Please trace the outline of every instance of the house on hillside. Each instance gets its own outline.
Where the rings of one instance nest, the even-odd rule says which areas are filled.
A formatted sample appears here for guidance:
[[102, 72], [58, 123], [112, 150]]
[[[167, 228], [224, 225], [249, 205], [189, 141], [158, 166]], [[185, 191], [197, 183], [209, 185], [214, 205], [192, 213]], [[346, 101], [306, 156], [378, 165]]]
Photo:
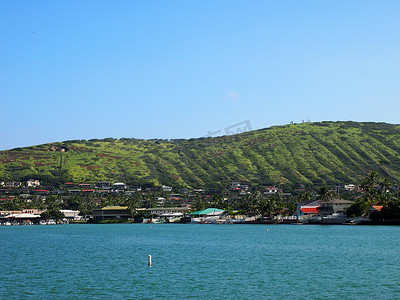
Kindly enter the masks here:
[[26, 186], [27, 187], [36, 187], [40, 186], [40, 181], [38, 180], [33, 179], [29, 179], [28, 181], [27, 179]]
[[21, 186], [22, 184], [22, 182], [6, 182], [4, 186], [7, 188], [17, 188]]
[[162, 185], [162, 191], [167, 192], [171, 192], [172, 191], [172, 187], [164, 185]]
[[157, 204], [162, 205], [164, 205], [166, 200], [164, 197], [155, 197], [154, 201], [155, 200]]
[[80, 188], [89, 189], [93, 187], [93, 184], [87, 183], [80, 183], [79, 186]]
[[230, 190], [234, 191], [239, 190], [240, 190], [241, 183], [239, 182], [231, 182]]
[[264, 194], [267, 195], [274, 195], [278, 193], [282, 192], [282, 190], [274, 186], [266, 186], [265, 189]]
[[345, 190], [348, 191], [355, 191], [356, 190], [356, 186], [353, 184], [349, 184], [345, 185]]
[[106, 181], [100, 181], [96, 183], [96, 187], [100, 189], [107, 190], [111, 190], [112, 188], [112, 186], [110, 182]]
[[112, 188], [113, 192], [123, 192], [127, 189], [127, 185], [126, 184], [121, 182], [116, 182], [118, 183], [113, 184]]

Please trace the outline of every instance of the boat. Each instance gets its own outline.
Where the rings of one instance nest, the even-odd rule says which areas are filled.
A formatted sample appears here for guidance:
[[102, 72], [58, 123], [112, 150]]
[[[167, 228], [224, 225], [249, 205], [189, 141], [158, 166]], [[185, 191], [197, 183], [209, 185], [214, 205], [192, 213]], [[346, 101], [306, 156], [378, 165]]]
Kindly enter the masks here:
[[39, 225], [47, 225], [47, 222], [44, 220], [40, 220], [39, 223]]
[[153, 222], [154, 224], [158, 224], [167, 223], [167, 220], [163, 218], [160, 218], [158, 219]]
[[49, 219], [47, 222], [47, 225], [56, 225], [57, 224], [53, 219]]
[[225, 219], [217, 219], [216, 221], [215, 219], [215, 224], [228, 224], [227, 220]]
[[334, 213], [334, 214], [326, 216], [327, 217], [322, 217], [322, 224], [338, 224], [338, 225], [346, 223], [346, 215], [345, 215], [341, 213]]

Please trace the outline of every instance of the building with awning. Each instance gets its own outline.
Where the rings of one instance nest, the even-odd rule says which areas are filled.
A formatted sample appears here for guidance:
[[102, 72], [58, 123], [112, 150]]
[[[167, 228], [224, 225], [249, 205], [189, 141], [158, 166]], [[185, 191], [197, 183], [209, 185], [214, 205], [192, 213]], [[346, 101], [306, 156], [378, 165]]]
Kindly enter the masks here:
[[77, 220], [81, 219], [81, 216], [79, 215], [80, 211], [78, 210], [60, 210], [64, 215], [67, 220]]
[[25, 220], [32, 219], [36, 219], [42, 217], [39, 215], [28, 213], [20, 213], [22, 214], [14, 215], [15, 220], [16, 219], [27, 219]]
[[319, 200], [315, 201], [311, 201], [298, 205], [297, 210], [297, 219], [301, 220], [303, 219], [307, 219], [316, 216], [320, 213], [321, 201]]
[[299, 209], [305, 214], [318, 214], [319, 212], [319, 207], [303, 207]]
[[42, 217], [38, 214], [34, 214], [29, 212], [13, 212], [15, 213], [5, 214], [0, 216], [0, 219], [9, 222], [15, 222], [21, 224], [33, 224], [37, 220], [41, 218]]
[[160, 215], [160, 217], [171, 218], [183, 217], [184, 214], [180, 212], [176, 213], [164, 213]]
[[149, 208], [145, 210], [150, 213], [152, 216], [159, 217], [173, 216], [175, 214], [179, 214], [182, 216], [187, 212], [190, 210], [186, 207], [156, 207], [154, 208]]
[[191, 213], [190, 216], [195, 217], [204, 217], [219, 216], [225, 212], [225, 210], [217, 208], [209, 208], [202, 210]]
[[196, 223], [201, 223], [205, 222], [206, 223], [216, 223], [218, 219], [220, 219], [223, 214], [225, 214], [226, 211], [222, 209], [216, 208], [208, 208], [206, 209], [194, 212], [190, 214], [191, 222]]

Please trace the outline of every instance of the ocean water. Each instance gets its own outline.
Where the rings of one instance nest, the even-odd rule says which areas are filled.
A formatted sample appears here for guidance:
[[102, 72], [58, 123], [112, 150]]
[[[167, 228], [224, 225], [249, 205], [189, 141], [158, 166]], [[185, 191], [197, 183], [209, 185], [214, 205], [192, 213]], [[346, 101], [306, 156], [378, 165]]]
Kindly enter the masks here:
[[[0, 254], [0, 299], [9, 299], [207, 299], [280, 299], [284, 298], [313, 299], [400, 299], [400, 227], [379, 226], [247, 225], [127, 224], [91, 225], [75, 225], [51, 226], [0, 226], [1, 249]], [[152, 255], [152, 268], [147, 265], [148, 255]]]

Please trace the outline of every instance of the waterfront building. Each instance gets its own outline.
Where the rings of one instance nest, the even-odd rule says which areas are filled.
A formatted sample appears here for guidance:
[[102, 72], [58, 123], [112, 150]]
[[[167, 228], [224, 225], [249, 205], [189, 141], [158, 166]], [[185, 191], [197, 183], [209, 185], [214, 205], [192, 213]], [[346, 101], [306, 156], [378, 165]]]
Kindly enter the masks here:
[[341, 199], [335, 199], [325, 202], [321, 202], [320, 212], [320, 216], [323, 217], [334, 214], [344, 214], [346, 208], [350, 207], [354, 202], [352, 201]]
[[146, 209], [146, 211], [151, 213], [152, 216], [156, 217], [160, 217], [164, 216], [169, 215], [180, 213], [182, 214], [182, 216], [189, 211], [189, 208], [185, 207], [170, 207], [166, 208], [162, 207], [157, 207], [155, 208], [150, 208]]
[[215, 223], [226, 212], [225, 210], [217, 208], [208, 208], [206, 209], [194, 212], [190, 214], [191, 222], [208, 222]]
[[319, 200], [315, 201], [310, 201], [302, 203], [301, 204], [297, 206], [297, 218], [300, 220], [308, 219], [312, 217], [318, 216], [318, 215], [320, 211], [321, 201]]
[[189, 215], [194, 216], [201, 217], [214, 216], [219, 216], [225, 212], [225, 210], [217, 208], [208, 208], [206, 209], [194, 212]]
[[128, 207], [129, 206], [107, 206], [109, 207], [97, 208], [93, 209], [93, 219], [99, 221], [99, 220], [112, 219], [116, 219], [127, 218], [131, 217], [131, 212]]
[[373, 205], [367, 210], [368, 218], [370, 218], [370, 215], [375, 212], [380, 212], [382, 210], [383, 206], [379, 205], [377, 205], [376, 203]]
[[60, 210], [64, 215], [67, 220], [78, 220], [82, 217], [79, 215], [80, 211], [76, 210]]

